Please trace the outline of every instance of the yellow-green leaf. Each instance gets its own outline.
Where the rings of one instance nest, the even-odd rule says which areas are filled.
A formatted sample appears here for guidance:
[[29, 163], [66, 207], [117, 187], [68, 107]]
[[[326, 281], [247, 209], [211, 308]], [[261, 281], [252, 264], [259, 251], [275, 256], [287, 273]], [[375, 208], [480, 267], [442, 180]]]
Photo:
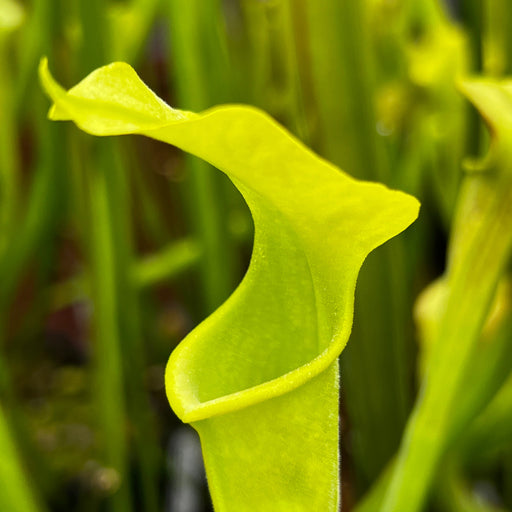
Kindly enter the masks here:
[[337, 511], [339, 503], [338, 406], [338, 356], [348, 340], [352, 322], [354, 291], [358, 272], [367, 253], [407, 227], [416, 218], [419, 206], [416, 199], [378, 184], [356, 181], [309, 150], [262, 111], [246, 106], [222, 106], [197, 114], [172, 109], [150, 91], [127, 64], [115, 63], [97, 70], [66, 93], [52, 78], [43, 60], [40, 71], [42, 83], [54, 102], [50, 118], [73, 120], [81, 129], [96, 135], [138, 133], [172, 144], [205, 160], [227, 174], [245, 198], [254, 219], [255, 236], [252, 260], [247, 274], [232, 296], [180, 344], [171, 356], [166, 373], [167, 394], [173, 409], [184, 422], [191, 422], [200, 435], [213, 502], [216, 511]]

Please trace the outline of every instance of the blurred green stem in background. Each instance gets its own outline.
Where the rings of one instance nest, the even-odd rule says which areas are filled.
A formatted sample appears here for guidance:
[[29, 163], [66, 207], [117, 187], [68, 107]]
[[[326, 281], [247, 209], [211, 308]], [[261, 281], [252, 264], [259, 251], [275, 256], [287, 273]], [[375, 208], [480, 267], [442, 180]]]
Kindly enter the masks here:
[[[169, 44], [172, 78], [176, 88], [178, 108], [200, 111], [231, 96], [228, 88], [230, 71], [220, 2], [216, 0], [169, 0], [167, 4]], [[212, 170], [208, 164], [187, 154], [185, 160], [188, 171], [188, 184], [185, 196], [186, 202], [185, 209], [196, 237], [202, 248], [202, 255], [199, 268], [203, 297], [202, 314], [213, 312], [229, 295], [236, 285], [236, 267], [233, 255], [233, 245], [227, 230], [228, 225], [225, 198], [227, 191], [225, 178]]]
[[512, 25], [512, 4], [507, 0], [487, 0], [484, 4], [484, 25], [483, 29], [484, 35], [485, 49], [483, 57], [483, 71], [491, 76], [496, 77], [512, 75], [512, 39], [510, 28]]
[[130, 62], [133, 64], [138, 63], [140, 59], [143, 55], [147, 40], [155, 21], [156, 16], [164, 1], [161, 0], [130, 0], [132, 1], [110, 5], [109, 18], [110, 23], [111, 43], [110, 54], [113, 60]]
[[[10, 35], [22, 21], [24, 14], [21, 8], [13, 3], [11, 7], [14, 11], [9, 21], [11, 25], [6, 28], [0, 26], [0, 110], [1, 114], [0, 131], [0, 253], [4, 251], [15, 221], [19, 199], [19, 163], [16, 149], [17, 133], [17, 126], [14, 105], [15, 94], [14, 79], [8, 56], [10, 52]], [[3, 4], [6, 0], [0, 3], [0, 9], [8, 9]], [[6, 3], [10, 5], [11, 1]]]
[[384, 148], [377, 134], [373, 101], [375, 73], [367, 27], [367, 2], [355, 2], [327, 0], [323, 2], [302, 2], [303, 15], [308, 22], [308, 31], [314, 99], [318, 108], [321, 138], [325, 145], [319, 148], [322, 153], [359, 179], [374, 179], [385, 183], [389, 181], [389, 171]]
[[[4, 471], [2, 491], [0, 491], [0, 508], [13, 511], [38, 510], [34, 496], [35, 492], [24, 479], [23, 466], [17, 456], [22, 452], [15, 445], [23, 446], [25, 454], [34, 449], [27, 435], [27, 429], [16, 402], [16, 394], [11, 381], [10, 370], [4, 359], [11, 309], [19, 285], [30, 261], [41, 248], [51, 247], [56, 232], [60, 224], [60, 215], [66, 205], [64, 194], [66, 179], [62, 172], [64, 168], [63, 153], [60, 149], [64, 133], [61, 127], [49, 127], [45, 119], [46, 103], [39, 90], [30, 91], [29, 84], [36, 70], [35, 63], [29, 57], [34, 51], [22, 51], [20, 67], [12, 74], [9, 68], [12, 62], [6, 53], [4, 34], [0, 34], [1, 69], [0, 96], [2, 123], [0, 130], [0, 165], [2, 204], [2, 235], [6, 234], [9, 244], [0, 239], [0, 362], [0, 407], [8, 407], [10, 411], [9, 418], [1, 411], [2, 462]], [[61, 28], [56, 11], [57, 2], [35, 0], [27, 22], [30, 27], [30, 38], [23, 50], [34, 49], [52, 54], [51, 38], [60, 32]], [[19, 192], [19, 173], [16, 138], [20, 128], [16, 121], [26, 114], [28, 109], [33, 117], [37, 145], [34, 149], [35, 156], [31, 170], [32, 180], [27, 197], [21, 198]], [[30, 462], [32, 472], [40, 469], [35, 455]]]
[[[343, 400], [347, 407], [352, 434], [351, 439], [359, 490], [364, 490], [376, 477], [397, 448], [411, 402], [411, 331], [407, 308], [408, 284], [407, 267], [402, 239], [398, 238], [380, 248], [368, 257], [358, 279], [353, 333], [341, 360]], [[382, 138], [377, 133], [374, 106], [375, 67], [369, 41], [367, 2], [357, 2], [329, 0], [322, 2], [306, 2], [301, 5], [308, 23], [313, 88], [320, 118], [321, 139], [325, 145], [319, 149], [325, 156], [355, 177], [389, 183], [390, 177], [388, 154]]]
[[13, 437], [10, 432], [6, 416], [0, 400], [0, 478], [3, 483], [0, 489], [0, 506], [3, 510], [11, 512], [41, 512], [42, 510], [35, 501], [31, 487], [27, 483], [26, 478], [19, 459], [16, 447], [13, 442]]
[[[307, 38], [298, 30], [297, 23], [300, 14], [293, 0], [285, 0], [278, 2], [263, 2], [256, 0], [243, 0], [242, 4], [248, 41], [249, 67], [246, 63], [240, 63], [248, 68], [244, 88], [249, 94], [245, 100], [267, 111], [285, 125], [305, 143], [310, 144], [311, 132], [306, 113], [303, 73], [300, 64], [299, 43], [307, 44]], [[248, 59], [245, 54], [242, 59]]]
[[[5, 318], [27, 262], [39, 246], [49, 241], [56, 230], [60, 221], [59, 214], [66, 203], [63, 196], [66, 180], [62, 172], [64, 168], [63, 152], [58, 150], [63, 140], [63, 131], [60, 127], [49, 128], [45, 119], [46, 102], [39, 93], [30, 101], [35, 111], [40, 114], [35, 116], [38, 142], [36, 163], [33, 170], [34, 176], [28, 196], [24, 201], [24, 214], [20, 222], [19, 218], [11, 219], [14, 225], [7, 228], [8, 232], [16, 232], [16, 236], [11, 238], [10, 242], [0, 254], [0, 275], [3, 283], [0, 289], [0, 316], [2, 323], [1, 338], [5, 335]], [[50, 39], [52, 34], [58, 33], [57, 19], [52, 2], [43, 2], [45, 10], [37, 2], [30, 23], [33, 29], [31, 36], [41, 48], [51, 50]], [[11, 126], [14, 133], [18, 130]], [[22, 68], [20, 74], [27, 71]]]
[[[101, 140], [92, 142], [83, 138], [77, 146], [81, 156], [74, 161], [79, 162], [82, 181], [86, 186], [84, 227], [86, 255], [90, 262], [94, 316], [95, 335], [93, 353], [94, 384], [93, 393], [101, 436], [99, 440], [100, 460], [111, 471], [112, 479], [105, 485], [109, 490], [109, 507], [115, 512], [130, 512], [133, 508], [133, 499], [129, 477], [130, 473], [127, 445], [127, 417], [122, 358], [122, 343], [119, 322], [121, 304], [117, 286], [123, 270], [117, 268], [117, 252], [112, 215], [116, 208], [111, 204], [119, 194], [114, 190], [116, 169], [112, 167], [112, 141]], [[79, 51], [81, 67], [80, 72], [86, 74], [107, 60], [108, 38], [104, 6], [102, 0], [79, 0], [79, 12], [83, 34], [82, 45]]]
[[[471, 70], [474, 74], [483, 72], [484, 62], [484, 14], [485, 4], [490, 5], [494, 0], [464, 0], [459, 3], [461, 17], [468, 36], [469, 46], [470, 46]], [[468, 114], [468, 131], [467, 150], [468, 154], [474, 156], [479, 154], [483, 133], [481, 128], [480, 117], [474, 108], [470, 107]]]
[[103, 151], [103, 160], [96, 158], [95, 164], [87, 166], [84, 170], [87, 176], [90, 189], [89, 193], [90, 237], [91, 278], [93, 285], [94, 322], [96, 329], [94, 356], [96, 379], [94, 393], [98, 407], [98, 418], [101, 435], [100, 444], [104, 462], [108, 468], [115, 470], [120, 483], [111, 482], [112, 492], [109, 502], [113, 511], [132, 511], [132, 498], [130, 490], [127, 445], [127, 417], [123, 379], [121, 336], [118, 321], [121, 306], [117, 292], [117, 273], [112, 220], [112, 207], [110, 203], [113, 197], [108, 195], [108, 182], [112, 183], [112, 172], [116, 171], [105, 164], [110, 162], [106, 152], [111, 150], [110, 141], [101, 140], [96, 145], [96, 150]]
[[463, 91], [492, 124], [494, 133], [499, 133], [494, 149], [482, 165], [466, 176], [459, 198], [457, 213], [452, 231], [446, 277], [448, 289], [446, 301], [438, 327], [433, 334], [432, 349], [421, 391], [405, 432], [392, 478], [381, 512], [419, 511], [422, 507], [440, 461], [453, 438], [466, 426], [463, 420], [454, 425], [452, 417], [463, 386], [468, 364], [473, 356], [499, 280], [509, 259], [512, 245], [510, 226], [512, 222], [512, 177], [510, 173], [512, 159], [509, 148], [507, 135], [509, 128], [507, 113], [510, 106], [503, 92], [497, 84], [467, 81], [463, 85]]
[[[484, 35], [484, 42], [483, 67], [487, 75], [495, 77], [503, 77], [512, 75], [512, 34], [511, 30], [512, 22], [512, 2], [505, 0], [487, 0], [484, 4], [485, 14], [484, 18], [485, 22], [483, 29]], [[508, 506], [512, 508], [512, 447], [504, 450], [503, 464], [504, 498]], [[510, 430], [512, 433], [512, 421], [510, 424]]]
[[[87, 233], [85, 242], [89, 249], [96, 334], [94, 359], [96, 372], [95, 392], [102, 436], [100, 440], [105, 463], [116, 471], [118, 481], [109, 482], [111, 508], [115, 511], [129, 512], [134, 506], [132, 491], [128, 432], [132, 431], [137, 463], [137, 472], [144, 511], [152, 512], [158, 510], [157, 485], [157, 452], [154, 428], [145, 387], [145, 354], [139, 320], [138, 299], [131, 273], [133, 254], [131, 227], [132, 223], [126, 178], [118, 142], [113, 140], [90, 141], [82, 139], [82, 148], [87, 149], [82, 170], [88, 191], [83, 222]], [[111, 40], [129, 36], [123, 32], [109, 32], [105, 4], [100, 0], [80, 0], [80, 17], [83, 33], [81, 52], [81, 76], [111, 59]]]
[[483, 68], [483, 50], [484, 18], [484, 4], [493, 2], [496, 0], [488, 0], [488, 2], [481, 0], [464, 0], [459, 3], [460, 14], [468, 35], [468, 39], [470, 43], [471, 50], [472, 66], [473, 72], [481, 72]]
[[[456, 467], [459, 474], [456, 480], [462, 479], [462, 470], [471, 471], [486, 459], [493, 459], [506, 444], [509, 439], [510, 427], [508, 407], [511, 398], [510, 361], [512, 354], [512, 346], [509, 342], [512, 329], [511, 306], [511, 279], [505, 279], [500, 283], [476, 350], [466, 365], [464, 373], [464, 385], [458, 388], [457, 407], [450, 416], [446, 438], [455, 442], [437, 471], [431, 495], [435, 502], [450, 511], [465, 510], [463, 506], [473, 507], [477, 498], [466, 493], [464, 499], [457, 498], [458, 492], [452, 469]], [[439, 323], [448, 294], [445, 278], [441, 278], [433, 283], [421, 294], [416, 306], [416, 313], [422, 346], [421, 363], [423, 370], [428, 364], [434, 336], [439, 328]], [[381, 506], [392, 475], [396, 468], [395, 459], [379, 477], [378, 482], [357, 506], [357, 512], [373, 512]], [[461, 433], [463, 425], [470, 425]]]

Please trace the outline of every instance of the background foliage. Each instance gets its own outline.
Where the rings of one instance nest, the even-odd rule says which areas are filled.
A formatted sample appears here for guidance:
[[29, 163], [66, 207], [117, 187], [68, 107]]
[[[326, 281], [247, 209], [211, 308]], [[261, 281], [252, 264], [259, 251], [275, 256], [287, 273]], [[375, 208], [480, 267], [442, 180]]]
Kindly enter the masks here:
[[[215, 104], [243, 102], [262, 107], [315, 150], [357, 178], [382, 182], [414, 194], [423, 204], [420, 219], [408, 233], [368, 257], [357, 284], [354, 330], [342, 360], [343, 509], [379, 510], [379, 491], [390, 473], [397, 489], [423, 480], [430, 510], [490, 511], [512, 509], [512, 426], [510, 288], [505, 271], [491, 258], [480, 279], [496, 295], [492, 304], [471, 281], [482, 249], [506, 237], [508, 221], [474, 217], [474, 204], [461, 189], [463, 158], [485, 154], [488, 139], [478, 117], [455, 87], [459, 76], [469, 73], [497, 78], [509, 74], [512, 63], [512, 7], [507, 0], [468, 0], [449, 6], [433, 0], [323, 0], [142, 0], [120, 1], [82, 0], [0, 0], [0, 480], [0, 502], [23, 512], [49, 510], [200, 511], [209, 509], [195, 437], [170, 412], [163, 389], [164, 366], [171, 350], [190, 329], [225, 300], [244, 274], [251, 251], [252, 224], [245, 204], [227, 180], [204, 163], [155, 142], [141, 139], [94, 140], [70, 126], [46, 122], [48, 104], [36, 80], [37, 62], [47, 54], [60, 81], [71, 86], [96, 67], [117, 59], [129, 62], [159, 95], [178, 108], [199, 111]], [[391, 462], [400, 445], [405, 425], [430, 367], [440, 367], [431, 408], [450, 419], [430, 447], [407, 458], [414, 471], [403, 471]], [[479, 249], [462, 258], [462, 239], [480, 225]], [[472, 317], [484, 318], [491, 311], [483, 331], [466, 329]], [[448, 280], [450, 268], [469, 268], [466, 280]], [[447, 381], [460, 368], [462, 385], [449, 394]], [[439, 332], [456, 332], [442, 341], [450, 350], [434, 351]], [[439, 454], [431, 466], [417, 462], [426, 452]], [[462, 350], [474, 337], [476, 347], [465, 360]], [[507, 186], [507, 182], [491, 183], [489, 197]], [[485, 237], [499, 224], [495, 239]], [[474, 90], [464, 89], [476, 104]], [[420, 476], [427, 466], [434, 473]]]

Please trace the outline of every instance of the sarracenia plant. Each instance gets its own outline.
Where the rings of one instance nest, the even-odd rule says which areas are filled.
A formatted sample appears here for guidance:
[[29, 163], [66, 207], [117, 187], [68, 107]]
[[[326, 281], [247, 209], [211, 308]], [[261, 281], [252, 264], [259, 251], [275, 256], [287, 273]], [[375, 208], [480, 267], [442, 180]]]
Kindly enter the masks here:
[[512, 82], [486, 79], [475, 79], [462, 81], [459, 88], [475, 106], [490, 127], [492, 139], [489, 155], [480, 163], [471, 165], [464, 179], [458, 199], [455, 220], [449, 247], [447, 271], [434, 294], [441, 293], [438, 317], [425, 333], [429, 347], [424, 363], [425, 377], [413, 412], [410, 417], [396, 461], [391, 469], [382, 478], [367, 501], [359, 508], [359, 512], [378, 510], [382, 512], [418, 512], [423, 509], [443, 457], [501, 385], [510, 372], [509, 359], [510, 324], [491, 315], [494, 323], [502, 324], [492, 338], [493, 345], [482, 350], [482, 341], [488, 334], [484, 328], [489, 316], [499, 282], [503, 279], [512, 250], [512, 238], [510, 230], [512, 219], [512, 158], [511, 147], [512, 119]]
[[73, 120], [82, 130], [95, 135], [141, 134], [172, 144], [203, 159], [226, 173], [243, 195], [254, 218], [255, 236], [252, 260], [245, 278], [230, 298], [186, 338], [171, 355], [166, 372], [166, 388], [172, 408], [183, 421], [191, 423], [200, 435], [211, 494], [216, 511], [337, 511], [340, 503], [339, 475], [338, 356], [348, 340], [352, 323], [354, 292], [358, 271], [368, 253], [407, 227], [417, 216], [419, 202], [406, 194], [390, 190], [379, 184], [358, 182], [311, 152], [260, 110], [244, 106], [222, 106], [199, 114], [170, 108], [143, 84], [131, 67], [119, 62], [96, 70], [67, 93], [53, 80], [43, 59], [40, 69], [42, 84], [54, 102], [49, 118], [56, 120]]

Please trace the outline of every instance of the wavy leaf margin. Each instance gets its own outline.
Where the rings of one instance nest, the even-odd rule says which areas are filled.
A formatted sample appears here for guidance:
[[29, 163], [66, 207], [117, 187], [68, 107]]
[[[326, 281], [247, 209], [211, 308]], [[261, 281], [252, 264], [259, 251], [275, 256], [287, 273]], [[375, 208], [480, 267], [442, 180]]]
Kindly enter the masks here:
[[255, 222], [254, 252], [246, 276], [230, 298], [181, 342], [171, 356], [166, 371], [166, 388], [171, 406], [183, 421], [192, 423], [200, 435], [215, 510], [279, 511], [336, 510], [339, 502], [338, 409], [338, 357], [348, 340], [352, 323], [355, 284], [360, 267], [369, 252], [406, 228], [418, 215], [419, 203], [412, 197], [377, 184], [357, 181], [316, 155], [263, 112], [252, 107], [235, 105], [217, 107], [198, 114], [173, 109], [156, 96], [126, 63], [114, 63], [96, 70], [67, 92], [54, 81], [43, 58], [40, 67], [41, 82], [54, 103], [48, 116], [54, 120], [72, 120], [83, 130], [94, 135], [141, 134], [176, 146], [205, 160], [226, 173], [245, 198]]

